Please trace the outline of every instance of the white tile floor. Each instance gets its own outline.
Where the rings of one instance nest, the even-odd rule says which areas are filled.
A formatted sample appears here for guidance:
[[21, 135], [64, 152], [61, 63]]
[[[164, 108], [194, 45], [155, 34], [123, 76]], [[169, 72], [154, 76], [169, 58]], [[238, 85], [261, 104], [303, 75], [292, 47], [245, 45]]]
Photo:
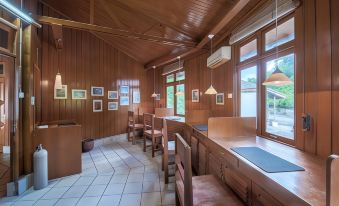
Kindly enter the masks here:
[[[134, 145], [126, 141], [126, 134], [114, 137], [102, 139], [95, 142], [95, 148], [90, 152], [82, 155], [82, 173], [77, 175], [62, 178], [50, 181], [49, 186], [44, 189], [35, 191], [32, 188], [20, 196], [5, 198], [0, 199], [0, 206], [15, 205], [22, 205], [26, 206], [35, 205], [47, 206], [52, 205], [59, 205], [66, 206], [77, 205], [92, 206], [90, 205], [109, 206], [130, 206], [139, 205], [137, 206], [175, 205], [175, 190], [174, 183], [164, 185], [163, 174], [161, 170], [161, 154], [152, 159], [150, 151], [144, 153], [142, 150], [142, 141]], [[172, 178], [169, 182], [173, 182]]]

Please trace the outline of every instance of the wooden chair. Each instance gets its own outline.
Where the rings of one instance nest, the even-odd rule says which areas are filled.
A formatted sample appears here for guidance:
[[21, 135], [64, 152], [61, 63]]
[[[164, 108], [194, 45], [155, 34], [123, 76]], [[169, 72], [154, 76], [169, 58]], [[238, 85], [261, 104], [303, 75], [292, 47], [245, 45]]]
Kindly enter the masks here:
[[169, 139], [170, 134], [172, 134], [172, 130], [169, 131], [168, 129], [168, 125], [166, 119], [163, 119], [163, 127], [162, 131], [163, 135], [162, 142], [162, 148], [163, 152], [162, 161], [162, 169], [164, 172], [165, 185], [166, 184], [168, 184], [169, 180], [169, 165], [176, 163], [172, 161], [173, 162], [169, 161], [170, 156], [171, 157], [175, 157], [175, 139], [173, 140]]
[[339, 191], [339, 156], [335, 155], [330, 155], [327, 161], [327, 170], [326, 168], [327, 173], [326, 178], [327, 178], [326, 183], [326, 196], [327, 194], [326, 201], [327, 201], [326, 205], [329, 206], [339, 206], [339, 195], [338, 197]]
[[132, 144], [135, 144], [136, 142], [136, 131], [138, 131], [143, 130], [144, 126], [145, 125], [136, 123], [134, 113], [133, 111], [128, 111], [128, 133], [127, 135], [128, 141], [131, 141], [131, 137], [130, 135], [131, 131], [133, 133], [132, 138]]
[[216, 177], [212, 175], [208, 175], [198, 176], [192, 177], [191, 158], [191, 148], [179, 134], [176, 134], [176, 175], [175, 173], [176, 181], [176, 204], [180, 203], [181, 206], [206, 205], [222, 205], [233, 206], [244, 205], [229, 188], [222, 184]]
[[143, 116], [144, 131], [143, 135], [144, 143], [144, 152], [146, 152], [146, 146], [147, 148], [146, 142], [146, 138], [150, 138], [152, 141], [152, 157], [154, 157], [155, 152], [161, 150], [161, 149], [159, 146], [158, 138], [159, 139], [163, 136], [161, 130], [156, 130], [154, 120], [155, 120], [155, 116], [154, 114], [144, 113]]

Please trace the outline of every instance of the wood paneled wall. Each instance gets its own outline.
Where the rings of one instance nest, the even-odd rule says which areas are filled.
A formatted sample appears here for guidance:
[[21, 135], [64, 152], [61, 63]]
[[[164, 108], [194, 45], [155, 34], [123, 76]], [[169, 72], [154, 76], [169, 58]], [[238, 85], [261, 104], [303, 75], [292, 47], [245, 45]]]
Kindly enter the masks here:
[[[105, 137], [118, 134], [125, 133], [127, 124], [127, 111], [132, 109], [136, 111], [142, 107], [144, 111], [153, 108], [153, 103], [150, 96], [153, 89], [153, 85], [148, 84], [150, 76], [150, 71], [144, 71], [143, 66], [125, 54], [112, 47], [112, 46], [88, 32], [63, 28], [63, 49], [59, 52], [56, 50], [51, 28], [50, 26], [44, 25], [41, 34], [41, 63], [40, 67], [41, 73], [41, 99], [37, 99], [37, 104], [41, 104], [41, 111], [36, 113], [36, 119], [42, 122], [46, 122], [58, 120], [74, 120], [83, 126], [82, 136], [85, 138], [91, 137], [96, 138]], [[108, 102], [118, 100], [107, 100], [107, 90], [119, 90], [119, 85], [128, 85], [130, 88], [130, 106], [119, 106], [119, 111], [108, 111], [107, 106]], [[65, 100], [54, 100], [54, 80], [59, 67], [62, 78], [62, 83], [68, 85], [68, 98]], [[71, 100], [71, 94], [72, 89], [87, 89], [87, 100]], [[92, 97], [90, 92], [91, 86], [95, 86], [104, 87], [104, 97]], [[92, 99], [99, 99], [103, 100], [103, 112], [92, 112]], [[132, 104], [132, 92], [139, 89], [141, 96], [141, 104]], [[47, 7], [42, 6], [42, 12], [44, 15], [60, 17]]]

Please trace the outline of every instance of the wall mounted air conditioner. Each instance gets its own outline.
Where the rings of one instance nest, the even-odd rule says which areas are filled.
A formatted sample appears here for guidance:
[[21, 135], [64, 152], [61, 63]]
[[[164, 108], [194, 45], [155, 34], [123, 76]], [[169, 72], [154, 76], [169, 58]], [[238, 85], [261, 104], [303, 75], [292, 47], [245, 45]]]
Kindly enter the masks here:
[[207, 67], [214, 69], [215, 68], [225, 63], [231, 59], [231, 47], [229, 46], [224, 46], [220, 48], [210, 56], [208, 57], [207, 62]]

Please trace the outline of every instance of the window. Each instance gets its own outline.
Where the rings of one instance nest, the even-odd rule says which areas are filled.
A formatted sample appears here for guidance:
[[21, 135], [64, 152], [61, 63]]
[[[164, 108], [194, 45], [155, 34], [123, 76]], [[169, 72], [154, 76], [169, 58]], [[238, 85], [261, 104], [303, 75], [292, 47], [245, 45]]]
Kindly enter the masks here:
[[240, 109], [240, 113], [241, 117], [256, 117], [257, 115], [257, 66], [254, 66], [240, 70], [240, 105], [241, 103]]
[[244, 61], [251, 58], [255, 56], [257, 56], [257, 40], [255, 39], [250, 42], [246, 44], [240, 48], [240, 62]]
[[[294, 84], [284, 86], [267, 86], [265, 90], [265, 100], [266, 104], [265, 109], [266, 123], [265, 127], [267, 133], [293, 140], [294, 138], [294, 114], [295, 108], [294, 99], [295, 93]], [[295, 69], [294, 60], [294, 55], [293, 53], [277, 59], [277, 63], [281, 71], [285, 74], [294, 82], [294, 67]], [[270, 75], [274, 71], [275, 59], [270, 61], [266, 62], [265, 67], [266, 77]]]
[[176, 85], [176, 88], [177, 92], [183, 92], [183, 94], [181, 95], [176, 95], [176, 110], [178, 115], [184, 115], [185, 113], [185, 88], [184, 84], [178, 84], [180, 85]]
[[272, 49], [276, 47], [291, 41], [294, 40], [295, 36], [294, 29], [294, 18], [290, 18], [290, 19], [283, 23], [279, 25], [278, 24], [277, 35], [277, 41], [276, 38], [276, 30], [275, 28], [269, 31], [265, 34], [265, 51], [271, 50]]
[[185, 72], [184, 71], [176, 73], [176, 81], [180, 81], [185, 79]]
[[174, 108], [174, 86], [169, 86], [167, 87], [166, 96], [167, 103], [166, 107], [169, 108]]
[[174, 82], [174, 74], [169, 74], [171, 75], [167, 75], [166, 78], [166, 83], [170, 83]]

